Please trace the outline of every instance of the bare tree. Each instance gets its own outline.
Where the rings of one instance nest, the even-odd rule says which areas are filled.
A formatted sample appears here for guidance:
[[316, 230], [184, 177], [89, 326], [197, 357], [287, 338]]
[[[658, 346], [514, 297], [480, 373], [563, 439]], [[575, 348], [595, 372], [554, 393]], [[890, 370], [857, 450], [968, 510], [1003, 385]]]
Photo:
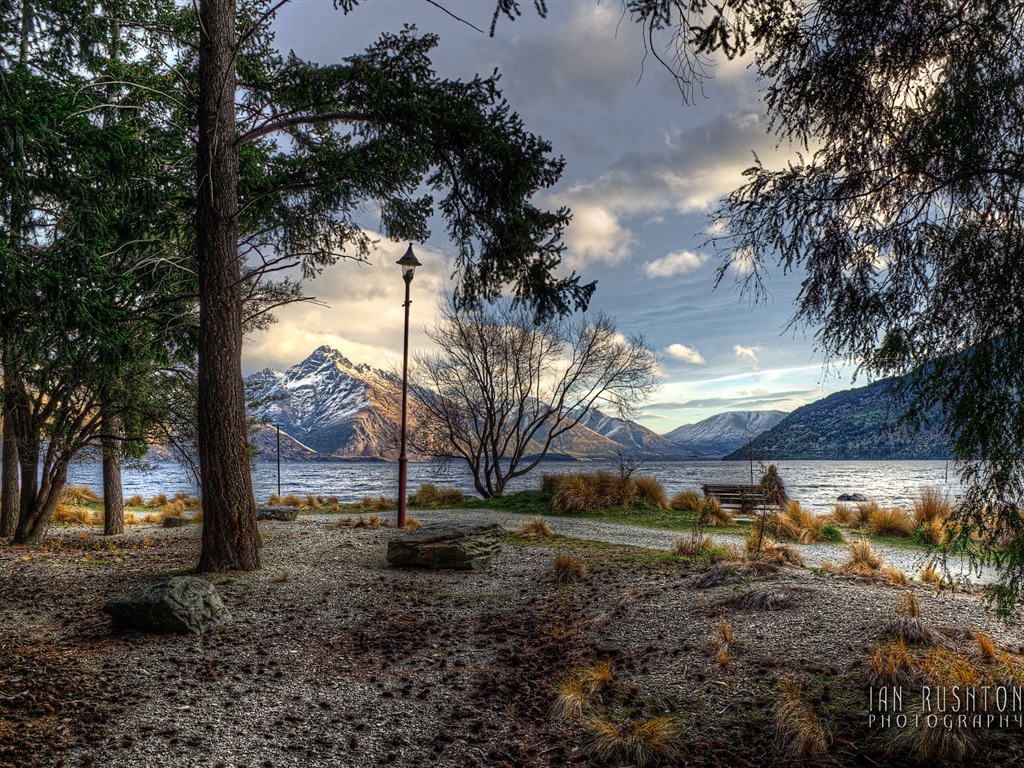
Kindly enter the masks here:
[[456, 308], [450, 300], [442, 310], [441, 320], [426, 332], [439, 350], [417, 355], [411, 384], [415, 396], [413, 442], [419, 453], [464, 459], [473, 475], [476, 489], [484, 498], [502, 494], [509, 480], [533, 470], [559, 438], [575, 426], [592, 408], [599, 406], [623, 416], [632, 416], [657, 385], [657, 359], [641, 337], [627, 338], [617, 331], [614, 321], [601, 313], [536, 322], [534, 313], [523, 306], [506, 303], [476, 308]]

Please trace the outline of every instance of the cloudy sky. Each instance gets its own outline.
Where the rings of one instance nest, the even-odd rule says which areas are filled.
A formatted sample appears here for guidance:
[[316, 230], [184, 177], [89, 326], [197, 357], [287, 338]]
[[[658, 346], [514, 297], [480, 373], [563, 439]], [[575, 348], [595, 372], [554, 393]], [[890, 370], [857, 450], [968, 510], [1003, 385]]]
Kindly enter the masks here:
[[[492, 39], [421, 0], [368, 0], [346, 17], [328, 0], [292, 0], [275, 20], [279, 47], [326, 65], [363, 49], [385, 31], [398, 31], [405, 22], [441, 36], [433, 61], [441, 75], [462, 79], [499, 69], [504, 94], [530, 130], [546, 138], [567, 161], [562, 180], [539, 201], [550, 208], [568, 204], [574, 216], [566, 235], [568, 266], [599, 284], [592, 307], [612, 314], [625, 334], [642, 333], [660, 355], [666, 379], [639, 421], [660, 433], [729, 409], [791, 409], [851, 385], [851, 368], [824, 367], [814, 350], [813, 329], [786, 329], [800, 277], [770, 274], [771, 301], [752, 307], [729, 280], [715, 291], [712, 280], [720, 259], [705, 244], [715, 201], [738, 185], [754, 154], [778, 164], [788, 151], [766, 135], [755, 81], [743, 62], [722, 62], [689, 104], [684, 104], [670, 76], [645, 53], [639, 27], [623, 17], [617, 0], [549, 0], [549, 18], [540, 20], [524, 0], [524, 16], [513, 23], [501, 20]], [[280, 323], [246, 341], [245, 372], [267, 367], [284, 368], [301, 360], [319, 344], [331, 344], [355, 361], [393, 368], [401, 353], [402, 283], [396, 261], [408, 245], [381, 240], [369, 265], [341, 261], [306, 286], [326, 307], [299, 304], [279, 312]], [[423, 264], [413, 283], [413, 349], [428, 344], [422, 332], [449, 280], [452, 249], [439, 226], [433, 237], [414, 247]], [[445, 7], [484, 30], [490, 24], [491, 0], [446, 0]]]

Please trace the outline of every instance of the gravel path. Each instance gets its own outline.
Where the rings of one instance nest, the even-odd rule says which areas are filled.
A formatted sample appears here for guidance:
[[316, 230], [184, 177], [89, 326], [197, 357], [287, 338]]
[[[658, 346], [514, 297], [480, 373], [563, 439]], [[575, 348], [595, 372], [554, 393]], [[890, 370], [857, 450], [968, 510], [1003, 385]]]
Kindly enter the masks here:
[[[658, 550], [671, 550], [681, 533], [677, 531], [660, 530], [625, 524], [601, 522], [587, 519], [550, 516], [544, 518], [554, 533], [574, 538], [629, 545]], [[425, 523], [435, 521], [464, 521], [469, 517], [489, 522], [497, 522], [508, 530], [516, 530], [527, 517], [521, 514], [484, 509], [460, 509], [456, 510], [418, 510], [410, 514]], [[915, 576], [929, 561], [928, 552], [878, 545], [874, 547], [889, 565], [902, 570], [910, 577]], [[804, 557], [806, 566], [812, 568], [827, 563], [840, 566], [847, 558], [845, 545], [823, 543], [819, 544], [796, 545]], [[951, 578], [958, 583], [986, 584], [997, 582], [997, 572], [991, 568], [985, 568], [980, 575], [971, 569], [968, 561], [964, 557], [950, 555], [946, 564]], [[736, 535], [712, 533], [716, 544], [743, 544], [743, 538]], [[386, 512], [379, 515], [394, 523], [395, 512]], [[337, 515], [316, 515], [311, 518], [334, 519]]]

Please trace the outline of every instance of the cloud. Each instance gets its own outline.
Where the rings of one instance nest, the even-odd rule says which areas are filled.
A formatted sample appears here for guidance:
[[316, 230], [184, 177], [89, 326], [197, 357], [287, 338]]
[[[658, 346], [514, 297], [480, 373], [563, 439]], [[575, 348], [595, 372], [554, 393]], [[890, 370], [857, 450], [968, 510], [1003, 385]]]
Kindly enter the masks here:
[[687, 363], [696, 364], [704, 364], [705, 360], [702, 354], [695, 349], [678, 343], [674, 343], [669, 345], [666, 351], [672, 357]]
[[760, 371], [760, 362], [756, 354], [760, 352], [765, 348], [757, 345], [753, 346], [744, 346], [736, 343], [733, 348], [733, 352], [736, 357], [741, 360], [745, 360], [751, 363], [755, 371]]
[[671, 253], [661, 258], [648, 262], [644, 266], [647, 276], [652, 278], [669, 277], [699, 269], [707, 260], [706, 256], [694, 253], [686, 250]]
[[573, 207], [573, 218], [565, 234], [565, 242], [568, 248], [567, 266], [578, 268], [589, 262], [598, 261], [612, 264], [622, 262], [629, 254], [633, 236], [630, 231], [622, 227], [617, 216], [608, 207], [589, 203], [581, 203]]

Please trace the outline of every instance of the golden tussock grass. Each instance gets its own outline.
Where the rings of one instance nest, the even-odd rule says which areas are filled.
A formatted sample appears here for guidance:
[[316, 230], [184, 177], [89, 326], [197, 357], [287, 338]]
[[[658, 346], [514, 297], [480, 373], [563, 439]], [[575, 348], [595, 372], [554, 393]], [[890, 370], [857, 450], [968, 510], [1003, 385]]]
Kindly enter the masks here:
[[407, 532], [411, 532], [416, 530], [422, 527], [422, 522], [414, 517], [407, 517], [405, 526], [403, 531]]
[[565, 720], [581, 718], [589, 705], [589, 699], [582, 679], [576, 675], [571, 674], [554, 684], [555, 699], [551, 709], [551, 716], [557, 720]]
[[612, 681], [613, 677], [613, 666], [611, 660], [607, 659], [602, 659], [585, 665], [575, 670], [575, 674], [582, 680], [585, 688], [590, 694], [595, 693]]
[[555, 581], [559, 583], [571, 583], [579, 581], [583, 579], [587, 576], [588, 570], [585, 564], [578, 560], [568, 553], [559, 553], [554, 557], [553, 572]]
[[877, 536], [905, 537], [910, 535], [915, 529], [913, 518], [906, 510], [898, 507], [879, 508], [872, 511], [868, 517], [866, 526], [872, 535]]
[[978, 647], [979, 653], [984, 660], [991, 662], [997, 660], [997, 647], [993, 638], [989, 635], [980, 631], [976, 631], [974, 635], [976, 643]]
[[917, 575], [918, 580], [923, 583], [930, 584], [937, 587], [943, 585], [943, 577], [941, 571], [935, 567], [934, 563], [928, 563]]
[[710, 535], [693, 533], [679, 537], [674, 544], [672, 552], [675, 556], [682, 557], [692, 557], [711, 552], [714, 548], [713, 538]]
[[853, 507], [846, 503], [841, 502], [835, 505], [831, 514], [831, 518], [836, 523], [848, 527], [857, 527], [860, 523], [860, 517], [857, 512]]
[[296, 494], [288, 494], [282, 497], [279, 497], [280, 505], [293, 507], [297, 509], [303, 507], [303, 498]]
[[267, 506], [280, 506], [284, 505], [282, 497], [276, 493], [271, 492], [269, 495], [267, 502]]
[[719, 500], [713, 496], [701, 498], [698, 502], [695, 513], [699, 520], [705, 525], [710, 527], [725, 526], [730, 526], [734, 524], [734, 518], [732, 514], [723, 508]]
[[717, 632], [720, 643], [727, 645], [731, 645], [734, 641], [734, 635], [732, 626], [724, 616], [719, 618]]
[[589, 735], [584, 747], [586, 752], [599, 762], [645, 767], [673, 757], [677, 754], [680, 730], [677, 719], [663, 715], [640, 721], [618, 722], [606, 714], [587, 718], [583, 724]]
[[[749, 562], [765, 562], [801, 566], [805, 565], [802, 553], [796, 548], [790, 545], [777, 542], [768, 535], [761, 535], [755, 526], [748, 534], [744, 541], [745, 559]], [[760, 551], [757, 550], [760, 541]]]
[[553, 536], [553, 531], [546, 523], [543, 517], [538, 515], [533, 517], [521, 525], [516, 535], [527, 538], [544, 538]]
[[909, 581], [906, 573], [902, 570], [886, 564], [881, 567], [881, 574], [886, 580], [889, 585], [898, 586], [903, 586], [908, 585]]
[[662, 484], [654, 476], [637, 476], [632, 479], [635, 490], [636, 500], [659, 509], [667, 509], [669, 506], [669, 500]]
[[334, 523], [331, 527], [369, 528], [376, 528], [389, 527], [390, 524], [375, 514], [371, 514], [365, 518], [360, 514], [357, 518], [343, 517]]
[[397, 509], [397, 502], [393, 499], [388, 497], [380, 496], [375, 498], [364, 498], [363, 503], [369, 510], [376, 511], [388, 511], [393, 509]]
[[794, 680], [787, 679], [780, 682], [780, 699], [776, 707], [775, 716], [776, 735], [788, 758], [795, 760], [817, 759], [823, 756], [828, 750], [829, 738], [814, 708], [804, 697], [801, 684]]
[[912, 617], [920, 617], [920, 604], [913, 592], [908, 591], [902, 594], [900, 604], [897, 610], [897, 614]]
[[167, 494], [159, 493], [153, 496], [146, 502], [146, 506], [153, 507], [164, 507], [168, 502]]
[[849, 545], [849, 558], [839, 569], [839, 571], [869, 580], [879, 575], [885, 563], [881, 555], [876, 552], [867, 539], [863, 538]]
[[125, 525], [137, 525], [141, 522], [138, 517], [135, 513], [129, 512], [125, 512], [123, 520]]
[[880, 644], [875, 647], [869, 660], [870, 670], [870, 680], [873, 685], [902, 685], [909, 686], [918, 682], [922, 678], [911, 657], [904, 639], [896, 638]]
[[95, 503], [101, 501], [101, 497], [88, 487], [83, 485], [65, 485], [62, 489], [59, 496], [59, 500], [67, 505], [81, 505], [91, 503]]
[[82, 507], [74, 506], [58, 501], [52, 513], [50, 523], [70, 525], [94, 525], [102, 522], [102, 517], [90, 510]]
[[322, 506], [321, 501], [322, 497], [318, 497], [312, 494], [307, 494], [305, 500], [301, 505], [302, 508], [307, 509], [318, 509]]
[[419, 485], [416, 492], [408, 496], [408, 502], [411, 506], [434, 508], [463, 502], [467, 499], [462, 492], [455, 488], [448, 487], [440, 488], [430, 483], [424, 483]]
[[587, 512], [597, 508], [597, 494], [595, 489], [585, 476], [577, 474], [562, 477], [552, 498], [552, 508], [562, 514], [569, 514]]
[[919, 765], [960, 764], [977, 750], [978, 734], [975, 729], [958, 727], [946, 728], [940, 715], [936, 725], [929, 725], [926, 718], [911, 718], [907, 728], [893, 729], [893, 733], [888, 742], [889, 748], [896, 753], [907, 754], [910, 760]]
[[698, 504], [701, 498], [697, 491], [690, 489], [686, 489], [675, 494], [670, 501], [670, 508], [679, 511], [688, 511], [692, 512], [697, 510]]
[[856, 503], [855, 510], [857, 517], [857, 521], [855, 527], [863, 527], [867, 525], [868, 521], [872, 515], [878, 513], [883, 508], [875, 501], [871, 500], [869, 501]]
[[334, 495], [329, 495], [326, 500], [327, 505], [333, 506], [337, 506], [339, 502], [338, 497]]
[[934, 522], [942, 524], [952, 515], [952, 507], [946, 494], [936, 488], [922, 488], [913, 503], [913, 517], [916, 528]]
[[920, 607], [916, 597], [913, 592], [907, 591], [903, 593], [895, 615], [884, 624], [880, 632], [881, 637], [891, 639], [898, 639], [908, 645], [921, 646], [938, 646], [945, 640], [944, 636], [923, 621], [920, 614]]
[[123, 500], [126, 507], [139, 507], [146, 506], [145, 499], [139, 494], [135, 494]]
[[790, 501], [783, 510], [780, 517], [791, 524], [796, 533], [794, 538], [801, 543], [815, 543], [824, 539], [823, 530], [830, 521], [827, 517], [818, 515], [808, 509], [803, 507], [796, 501]]
[[915, 535], [922, 543], [934, 546], [940, 546], [946, 542], [948, 537], [948, 533], [946, 523], [938, 519], [933, 519], [919, 525]]

